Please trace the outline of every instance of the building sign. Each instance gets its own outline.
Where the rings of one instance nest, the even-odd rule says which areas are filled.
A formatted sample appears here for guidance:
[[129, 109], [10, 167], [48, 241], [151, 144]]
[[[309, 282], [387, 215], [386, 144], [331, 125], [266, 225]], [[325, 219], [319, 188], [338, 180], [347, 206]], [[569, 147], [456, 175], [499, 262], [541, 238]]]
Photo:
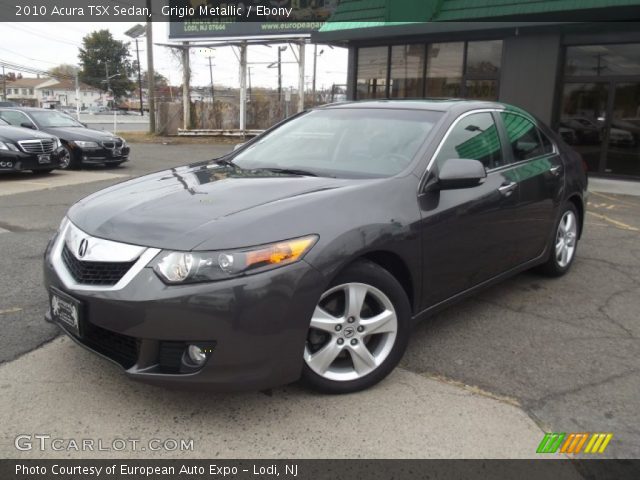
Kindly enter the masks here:
[[170, 27], [169, 32], [169, 39], [208, 38], [216, 38], [291, 35], [307, 35], [320, 29], [324, 23], [336, 9], [341, 0], [245, 0], [241, 1], [199, 0], [169, 0]]

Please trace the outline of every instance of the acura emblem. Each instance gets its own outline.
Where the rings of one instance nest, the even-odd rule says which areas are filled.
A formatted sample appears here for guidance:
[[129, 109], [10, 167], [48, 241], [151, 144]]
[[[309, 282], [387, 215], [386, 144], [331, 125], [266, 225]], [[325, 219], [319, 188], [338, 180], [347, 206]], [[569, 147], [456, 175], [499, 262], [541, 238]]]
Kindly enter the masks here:
[[78, 254], [79, 258], [83, 258], [85, 255], [87, 251], [88, 245], [88, 240], [85, 238], [81, 240], [78, 250]]

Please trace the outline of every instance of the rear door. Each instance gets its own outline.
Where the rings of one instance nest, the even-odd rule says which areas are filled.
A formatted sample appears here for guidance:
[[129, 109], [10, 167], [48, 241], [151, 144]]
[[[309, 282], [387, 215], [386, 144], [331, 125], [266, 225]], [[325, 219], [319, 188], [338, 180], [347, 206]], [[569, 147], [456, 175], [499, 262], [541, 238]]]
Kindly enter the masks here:
[[533, 119], [517, 112], [502, 111], [499, 120], [503, 141], [508, 146], [506, 154], [507, 161], [511, 166], [511, 174], [519, 189], [518, 222], [519, 228], [515, 229], [514, 236], [510, 240], [513, 244], [515, 263], [524, 263], [541, 255], [549, 241], [555, 221], [555, 217], [561, 198], [564, 181], [564, 167], [556, 146], [537, 126]]

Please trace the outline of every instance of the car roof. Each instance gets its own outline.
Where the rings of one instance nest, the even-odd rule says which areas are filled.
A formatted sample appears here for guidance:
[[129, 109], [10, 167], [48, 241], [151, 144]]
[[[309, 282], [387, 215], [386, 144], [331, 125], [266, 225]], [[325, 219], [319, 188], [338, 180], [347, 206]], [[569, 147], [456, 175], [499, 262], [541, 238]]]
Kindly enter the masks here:
[[48, 109], [33, 107], [13, 106], [3, 106], [5, 107], [0, 107], [0, 109], [9, 110], [14, 110], [27, 112], [34, 111], [46, 111], [55, 110], [53, 109]]
[[505, 104], [497, 102], [483, 101], [452, 98], [426, 98], [424, 99], [388, 99], [366, 100], [355, 101], [330, 104], [320, 108], [334, 109], [347, 108], [397, 109], [424, 110], [439, 111], [444, 112], [454, 110], [458, 110], [462, 111], [486, 108], [498, 108], [503, 109], [508, 107]]

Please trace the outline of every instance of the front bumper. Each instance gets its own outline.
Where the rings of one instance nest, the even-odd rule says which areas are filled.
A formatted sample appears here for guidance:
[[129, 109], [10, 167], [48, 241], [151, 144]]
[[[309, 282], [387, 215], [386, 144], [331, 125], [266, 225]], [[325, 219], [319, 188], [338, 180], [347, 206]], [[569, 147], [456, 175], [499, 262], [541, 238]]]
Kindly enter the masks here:
[[[324, 284], [321, 274], [304, 261], [263, 273], [217, 282], [179, 286], [166, 286], [150, 268], [143, 268], [123, 289], [106, 291], [71, 288], [64, 283], [65, 273], [59, 274], [60, 264], [52, 262], [52, 243], [45, 254], [44, 267], [45, 286], [56, 288], [80, 301], [84, 323], [79, 337], [61, 326], [63, 330], [79, 344], [119, 364], [130, 378], [152, 384], [185, 388], [190, 387], [224, 391], [259, 390], [286, 384], [298, 379], [302, 370], [304, 345], [310, 319]], [[197, 371], [182, 365], [183, 351], [191, 343], [209, 345], [213, 350], [204, 366]], [[51, 322], [49, 311], [44, 317]]]
[[72, 151], [80, 163], [84, 165], [90, 165], [119, 164], [127, 161], [130, 153], [130, 146], [125, 146], [118, 149], [111, 149], [102, 147], [96, 148], [82, 148], [75, 146]]
[[42, 155], [11, 151], [4, 150], [0, 151], [0, 172], [7, 172], [29, 170], [35, 171], [42, 170], [50, 170], [60, 167], [60, 157], [63, 152], [63, 148], [59, 148], [46, 156], [50, 157], [48, 162], [42, 163]]

